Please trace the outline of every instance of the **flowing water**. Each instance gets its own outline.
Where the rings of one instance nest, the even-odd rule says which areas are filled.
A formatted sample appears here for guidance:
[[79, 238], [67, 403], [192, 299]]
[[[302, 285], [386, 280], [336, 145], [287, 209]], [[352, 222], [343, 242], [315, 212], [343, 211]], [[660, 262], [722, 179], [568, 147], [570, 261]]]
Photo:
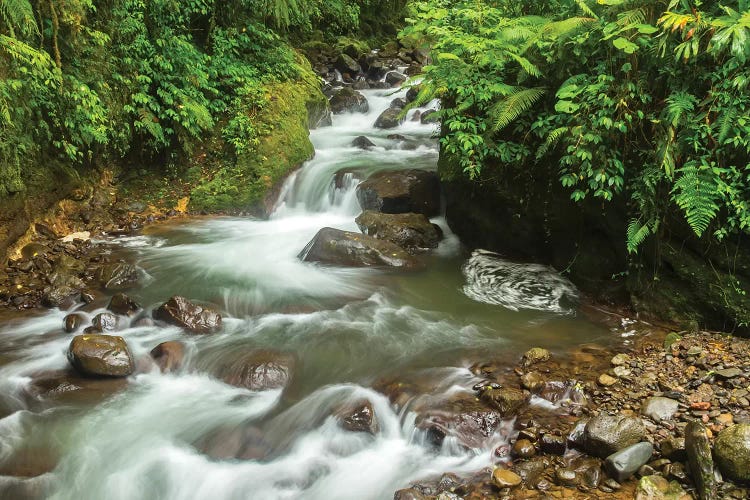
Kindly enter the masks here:
[[[556, 351], [585, 342], [608, 342], [613, 333], [574, 315], [576, 290], [548, 267], [510, 263], [491, 253], [466, 254], [441, 217], [434, 220], [447, 235], [438, 249], [425, 256], [426, 271], [410, 273], [326, 267], [300, 262], [298, 253], [320, 228], [327, 226], [357, 231], [354, 219], [359, 212], [354, 189], [361, 178], [382, 169], [436, 169], [437, 149], [434, 126], [408, 120], [396, 130], [385, 131], [372, 128], [377, 115], [405, 91], [366, 90], [370, 113], [335, 116], [333, 126], [311, 132], [317, 156], [289, 179], [269, 221], [246, 218], [202, 218], [155, 226], [140, 235], [113, 241], [111, 250], [136, 262], [144, 270], [140, 286], [128, 292], [150, 311], [173, 294], [213, 304], [224, 316], [224, 329], [210, 336], [189, 336], [176, 327], [132, 326], [120, 331], [142, 368], [123, 385], [94, 381], [83, 390], [67, 394], [64, 387], [41, 398], [32, 389], [36, 377], [67, 368], [66, 349], [72, 337], [61, 329], [66, 310], [20, 314], [3, 319], [0, 335], [0, 475], [0, 490], [8, 495], [65, 499], [386, 499], [413, 481], [448, 471], [469, 473], [492, 463], [494, 448], [508, 437], [497, 435], [471, 451], [446, 441], [439, 450], [428, 445], [409, 408], [396, 412], [386, 397], [372, 389], [380, 379], [420, 373], [434, 380], [433, 393], [468, 393], [478, 380], [467, 368], [475, 361], [493, 357], [515, 362], [526, 348], [539, 344]], [[299, 360], [291, 385], [284, 391], [253, 392], [225, 384], [213, 376], [223, 359], [254, 348], [278, 349], [295, 353]], [[167, 340], [182, 340], [189, 348], [186, 364], [180, 372], [166, 375], [143, 363], [152, 347]], [[333, 414], [337, 408], [366, 399], [371, 402], [379, 427], [375, 435], [342, 430]], [[349, 146], [353, 138], [366, 134], [377, 146], [365, 151]], [[239, 442], [262, 444], [262, 456], [230, 449]], [[104, 310], [105, 300], [81, 310], [88, 318]], [[35, 476], [20, 482], [10, 475]], [[396, 132], [404, 138], [386, 138]]]

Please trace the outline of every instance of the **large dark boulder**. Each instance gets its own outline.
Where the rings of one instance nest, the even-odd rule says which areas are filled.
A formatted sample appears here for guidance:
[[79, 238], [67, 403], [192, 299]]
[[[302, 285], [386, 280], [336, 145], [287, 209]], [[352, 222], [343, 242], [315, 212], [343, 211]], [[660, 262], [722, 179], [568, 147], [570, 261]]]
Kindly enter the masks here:
[[293, 376], [297, 360], [294, 354], [285, 352], [263, 349], [249, 352], [225, 364], [220, 370], [219, 377], [228, 384], [253, 390], [260, 390], [283, 389], [289, 384]]
[[365, 136], [358, 136], [352, 141], [351, 145], [360, 149], [364, 149], [365, 150], [370, 149], [376, 145]]
[[430, 217], [440, 214], [440, 182], [436, 173], [428, 171], [412, 169], [399, 171], [382, 171], [374, 174], [357, 187], [357, 198], [362, 209], [378, 211], [386, 213], [420, 213]]
[[352, 77], [356, 76], [361, 71], [361, 67], [359, 63], [352, 57], [347, 54], [344, 53], [340, 54], [335, 63], [335, 68], [343, 74], [348, 74]]
[[380, 266], [394, 267], [410, 269], [417, 267], [417, 261], [403, 249], [391, 242], [377, 239], [371, 236], [329, 228], [322, 228], [300, 253], [299, 258], [304, 261], [343, 266], [363, 267]]
[[185, 297], [175, 296], [153, 312], [154, 319], [160, 320], [183, 328], [193, 333], [204, 334], [215, 332], [221, 328], [222, 322], [221, 316], [213, 310], [189, 301]]
[[427, 217], [422, 214], [411, 213], [401, 214], [389, 214], [368, 210], [359, 215], [355, 221], [362, 232], [367, 235], [380, 239], [389, 241], [411, 252], [424, 250], [437, 247], [441, 237], [441, 232], [438, 226], [431, 223]]
[[346, 87], [341, 89], [332, 96], [330, 100], [330, 109], [334, 114], [353, 113], [367, 113], [369, 110], [369, 105], [367, 99], [358, 91]]
[[385, 129], [389, 129], [396, 128], [404, 122], [405, 118], [401, 116], [402, 110], [401, 108], [393, 107], [389, 107], [378, 116], [374, 125], [376, 128]]
[[123, 338], [118, 336], [92, 334], [90, 335], [78, 335], [71, 341], [68, 352], [68, 358], [73, 367], [82, 374], [89, 376], [100, 376], [121, 377], [130, 375], [135, 369], [133, 358]]
[[589, 420], [584, 429], [583, 442], [585, 450], [592, 455], [605, 458], [616, 452], [640, 442], [644, 439], [646, 431], [642, 419], [617, 415], [613, 416], [601, 414]]

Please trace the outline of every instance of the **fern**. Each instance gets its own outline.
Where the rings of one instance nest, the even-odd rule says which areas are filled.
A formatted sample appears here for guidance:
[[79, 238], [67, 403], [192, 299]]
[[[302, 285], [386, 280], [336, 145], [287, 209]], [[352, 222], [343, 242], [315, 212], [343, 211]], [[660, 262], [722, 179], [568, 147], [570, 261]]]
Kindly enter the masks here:
[[724, 110], [719, 120], [716, 120], [720, 123], [718, 136], [717, 141], [720, 144], [724, 144], [734, 124], [734, 122], [737, 117], [737, 112], [736, 108], [729, 108]]
[[523, 89], [519, 88], [517, 91], [506, 97], [498, 102], [491, 111], [491, 117], [494, 118], [494, 130], [499, 130], [510, 124], [524, 112], [531, 108], [535, 103], [539, 101], [546, 92], [546, 88], [529, 88]]
[[11, 37], [15, 38], [15, 28], [18, 28], [23, 35], [35, 35], [39, 33], [31, 3], [27, 0], [0, 0], [0, 17], [7, 26]]
[[671, 94], [666, 100], [667, 104], [666, 111], [666, 118], [672, 127], [677, 127], [684, 115], [693, 111], [698, 101], [694, 96], [685, 92], [679, 91]]
[[652, 232], [651, 226], [649, 223], [643, 224], [637, 219], [631, 219], [628, 225], [626, 233], [626, 245], [628, 253], [636, 253], [639, 247]]
[[683, 212], [689, 225], [699, 238], [706, 231], [718, 212], [719, 208], [716, 199], [718, 195], [717, 183], [710, 168], [706, 166], [697, 167], [692, 165], [679, 169], [680, 177], [676, 180], [672, 193], [672, 199], [680, 208]]
[[544, 143], [539, 147], [537, 151], [536, 157], [537, 161], [547, 154], [547, 152], [555, 146], [564, 133], [568, 131], [568, 127], [559, 127], [552, 130], [548, 135]]

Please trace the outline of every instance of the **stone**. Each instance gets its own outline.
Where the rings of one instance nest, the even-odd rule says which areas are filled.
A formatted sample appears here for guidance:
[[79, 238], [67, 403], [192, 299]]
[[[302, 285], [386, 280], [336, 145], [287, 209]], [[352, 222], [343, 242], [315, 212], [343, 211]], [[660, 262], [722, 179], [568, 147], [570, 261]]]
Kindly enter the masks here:
[[57, 308], [66, 309], [79, 302], [81, 295], [80, 289], [75, 288], [68, 286], [54, 286], [46, 290], [42, 298], [42, 305], [49, 308]]
[[721, 379], [725, 380], [730, 379], [741, 376], [744, 373], [738, 368], [734, 367], [715, 371], [714, 375]]
[[670, 437], [660, 442], [660, 449], [662, 456], [675, 461], [685, 461], [687, 457], [685, 445], [685, 439], [680, 437]]
[[389, 241], [381, 240], [371, 236], [332, 228], [322, 228], [300, 253], [297, 257], [304, 261], [338, 266], [359, 267], [392, 267], [406, 269], [415, 269], [419, 267], [419, 263], [408, 253], [404, 249]]
[[718, 467], [724, 476], [736, 481], [750, 481], [750, 424], [746, 423], [741, 423], [729, 427], [719, 432], [714, 445], [714, 454]]
[[616, 366], [629, 365], [632, 359], [628, 354], [621, 353], [614, 356], [610, 361], [611, 365]]
[[71, 333], [75, 331], [84, 323], [85, 319], [81, 314], [76, 313], [72, 313], [65, 316], [64, 321], [64, 328], [67, 333]]
[[256, 391], [278, 389], [284, 389], [291, 381], [297, 361], [296, 355], [290, 353], [266, 349], [259, 349], [244, 354], [225, 364], [220, 369], [218, 376], [228, 384]]
[[358, 136], [352, 141], [351, 146], [361, 149], [370, 149], [376, 145], [365, 136]]
[[555, 470], [555, 478], [557, 483], [564, 486], [574, 486], [579, 482], [578, 474], [574, 470], [567, 468], [560, 468]]
[[402, 109], [400, 108], [389, 107], [380, 114], [376, 120], [374, 126], [375, 128], [384, 129], [390, 129], [395, 128], [404, 123], [405, 117], [401, 116]]
[[336, 69], [343, 73], [348, 73], [352, 77], [356, 76], [357, 74], [361, 72], [361, 67], [358, 62], [348, 55], [342, 52], [338, 57], [335, 63]]
[[154, 319], [166, 322], [183, 328], [192, 333], [203, 334], [213, 333], [221, 328], [222, 324], [222, 319], [220, 315], [212, 309], [190, 302], [186, 298], [179, 296], [173, 296], [165, 303], [153, 312]]
[[433, 224], [422, 214], [411, 213], [399, 214], [389, 214], [368, 210], [358, 216], [355, 221], [362, 232], [367, 235], [391, 242], [411, 252], [417, 252], [437, 247], [441, 237], [441, 232], [437, 226]]
[[619, 366], [615, 366], [613, 369], [613, 372], [617, 378], [627, 378], [632, 374], [632, 370], [623, 365]]
[[542, 478], [546, 467], [549, 465], [548, 461], [544, 458], [541, 457], [533, 460], [520, 461], [514, 464], [514, 469], [516, 473], [522, 477], [523, 482], [526, 487], [531, 488], [535, 487]]
[[150, 354], [162, 373], [170, 373], [180, 370], [183, 364], [185, 353], [185, 346], [182, 342], [176, 341], [166, 341], [158, 345], [151, 350]]
[[130, 288], [136, 285], [139, 280], [140, 275], [137, 267], [133, 265], [125, 263], [112, 263], [104, 265], [97, 269], [95, 276], [97, 280], [104, 289], [109, 290], [120, 290]]
[[117, 330], [118, 322], [117, 317], [111, 313], [106, 312], [96, 315], [92, 320], [92, 326], [100, 332], [109, 332]]
[[415, 488], [409, 488], [396, 491], [394, 495], [393, 500], [427, 500], [427, 497]]
[[563, 455], [566, 451], [566, 440], [563, 436], [559, 436], [551, 434], [543, 434], [539, 442], [541, 452], [543, 453], [555, 455]]
[[125, 342], [122, 337], [97, 334], [90, 335], [78, 335], [71, 341], [68, 352], [68, 358], [72, 366], [82, 374], [92, 376], [124, 377], [133, 373], [135, 366], [133, 358]]
[[333, 114], [354, 113], [367, 113], [369, 110], [369, 104], [364, 95], [355, 90], [345, 87], [336, 92], [330, 99], [330, 109]]
[[664, 420], [671, 420], [678, 411], [679, 402], [673, 399], [662, 397], [652, 397], [644, 402], [641, 409], [641, 413], [646, 416], [657, 422]]
[[605, 373], [604, 373], [599, 376], [597, 382], [598, 380], [599, 385], [606, 387], [612, 386], [618, 382], [618, 379], [611, 376]]
[[688, 459], [688, 466], [697, 489], [700, 500], [714, 500], [718, 498], [717, 493], [717, 486], [714, 471], [714, 465], [710, 443], [707, 431], [704, 425], [696, 421], [690, 421], [687, 426], [685, 432], [685, 437], [686, 451]]
[[363, 401], [353, 405], [349, 405], [339, 409], [336, 413], [337, 418], [340, 426], [344, 429], [351, 432], [362, 432], [374, 435], [378, 432], [379, 426], [372, 404], [368, 401]]
[[412, 169], [411, 170], [389, 171], [383, 171], [375, 173], [357, 186], [356, 193], [359, 204], [363, 210], [372, 210], [390, 214], [407, 213], [418, 213], [430, 217], [439, 215], [441, 210], [440, 189], [440, 182], [436, 173], [431, 171]]
[[116, 293], [111, 299], [107, 308], [109, 310], [117, 314], [131, 316], [141, 309], [141, 306], [133, 299], [123, 293]]
[[420, 121], [423, 124], [435, 124], [440, 122], [439, 115], [435, 109], [428, 109], [421, 114]]
[[547, 361], [550, 359], [550, 354], [548, 350], [539, 347], [535, 347], [530, 349], [523, 354], [523, 359], [522, 364], [527, 367], [539, 363]]
[[479, 399], [499, 411], [502, 416], [507, 417], [515, 415], [522, 406], [525, 405], [528, 399], [527, 395], [518, 389], [507, 387], [496, 388], [490, 387], [486, 387], [481, 391]]
[[582, 449], [584, 448], [585, 442], [584, 438], [585, 434], [585, 428], [589, 421], [589, 418], [582, 418], [575, 423], [569, 433], [567, 438], [567, 442], [570, 446]]
[[399, 72], [395, 71], [391, 71], [386, 74], [385, 81], [391, 86], [397, 86], [407, 80], [407, 76]]
[[607, 457], [605, 461], [605, 465], [608, 475], [619, 482], [621, 482], [631, 477], [642, 466], [650, 460], [654, 450], [650, 442], [641, 442], [623, 449]]
[[522, 478], [517, 474], [512, 471], [505, 469], [498, 468], [493, 471], [492, 476], [492, 481], [494, 485], [501, 489], [506, 488], [512, 488], [517, 486], [521, 484]]
[[601, 414], [589, 420], [584, 429], [583, 438], [584, 449], [592, 455], [605, 458], [616, 452], [643, 440], [646, 431], [642, 419], [620, 415], [613, 416]]
[[536, 455], [536, 450], [532, 442], [526, 439], [518, 439], [514, 444], [511, 450], [512, 455], [516, 458], [520, 458], [527, 459], [532, 457]]
[[641, 478], [636, 488], [635, 496], [635, 500], [689, 500], [693, 497], [686, 493], [676, 481], [670, 481], [659, 475], [649, 475]]
[[535, 371], [530, 371], [521, 376], [521, 386], [526, 389], [534, 393], [540, 392], [544, 388], [546, 384], [546, 380], [540, 373]]

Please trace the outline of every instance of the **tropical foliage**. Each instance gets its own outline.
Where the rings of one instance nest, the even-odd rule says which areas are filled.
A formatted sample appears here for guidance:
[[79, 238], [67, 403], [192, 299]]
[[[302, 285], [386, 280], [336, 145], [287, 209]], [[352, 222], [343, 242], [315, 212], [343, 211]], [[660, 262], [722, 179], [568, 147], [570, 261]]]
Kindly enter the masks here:
[[634, 253], [649, 236], [658, 233], [667, 217], [678, 211], [698, 238], [710, 234], [719, 239], [750, 231], [750, 7], [748, 0], [716, 2], [693, 0], [548, 0], [537, 2], [426, 0], [413, 3], [409, 24], [402, 34], [432, 48], [434, 63], [426, 68], [419, 103], [437, 96], [442, 99], [442, 146], [444, 154], [453, 156], [467, 176], [479, 178], [490, 173], [511, 176], [520, 171], [556, 176], [575, 201], [627, 199], [633, 215], [627, 230], [627, 249]]

